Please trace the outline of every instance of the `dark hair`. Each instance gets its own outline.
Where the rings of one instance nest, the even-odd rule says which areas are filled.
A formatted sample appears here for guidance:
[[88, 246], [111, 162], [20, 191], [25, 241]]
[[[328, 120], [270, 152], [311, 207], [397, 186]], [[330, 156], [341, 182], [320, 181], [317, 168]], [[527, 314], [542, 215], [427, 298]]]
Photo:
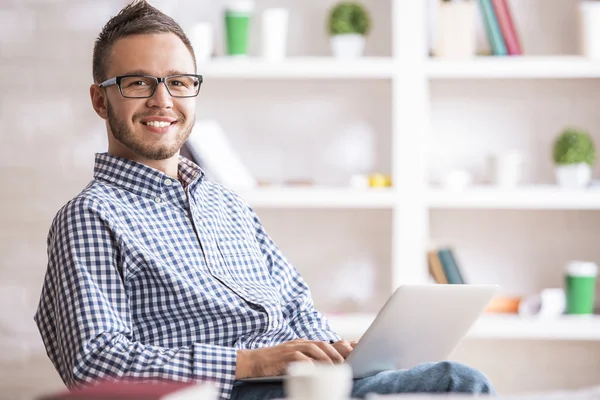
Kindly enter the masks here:
[[117, 40], [132, 35], [143, 34], [172, 33], [178, 36], [189, 50], [196, 66], [195, 55], [191, 44], [180, 25], [170, 17], [143, 0], [134, 0], [120, 11], [118, 14], [110, 19], [103, 28], [95, 42], [93, 53], [93, 78], [96, 83], [101, 82], [106, 79], [106, 62], [111, 51], [112, 47]]

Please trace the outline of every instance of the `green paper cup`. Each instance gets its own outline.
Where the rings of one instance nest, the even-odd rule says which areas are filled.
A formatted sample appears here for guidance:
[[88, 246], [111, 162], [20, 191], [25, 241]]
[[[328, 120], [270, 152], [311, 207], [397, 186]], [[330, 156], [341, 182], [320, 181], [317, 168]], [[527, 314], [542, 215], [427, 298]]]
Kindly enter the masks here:
[[598, 270], [596, 263], [588, 262], [575, 261], [568, 264], [565, 280], [566, 290], [567, 314], [583, 315], [592, 314], [594, 309], [596, 281]]
[[244, 1], [240, 0], [232, 3], [225, 9], [225, 27], [226, 33], [227, 55], [240, 56], [248, 55], [250, 23], [254, 7], [253, 1]]

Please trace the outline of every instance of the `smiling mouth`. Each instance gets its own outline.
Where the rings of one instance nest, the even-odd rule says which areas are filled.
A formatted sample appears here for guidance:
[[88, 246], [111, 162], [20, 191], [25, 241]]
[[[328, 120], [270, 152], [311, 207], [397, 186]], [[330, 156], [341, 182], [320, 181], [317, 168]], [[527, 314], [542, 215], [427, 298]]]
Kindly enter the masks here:
[[145, 122], [140, 122], [143, 124], [147, 126], [158, 128], [164, 128], [172, 125], [176, 123], [177, 121], [170, 122], [166, 121], [147, 121]]

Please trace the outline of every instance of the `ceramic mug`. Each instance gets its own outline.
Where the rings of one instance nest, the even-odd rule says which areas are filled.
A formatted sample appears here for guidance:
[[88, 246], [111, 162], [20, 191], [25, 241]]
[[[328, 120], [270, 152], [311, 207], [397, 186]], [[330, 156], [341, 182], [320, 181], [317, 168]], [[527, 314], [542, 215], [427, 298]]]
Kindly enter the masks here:
[[288, 369], [288, 373], [284, 381], [284, 389], [289, 400], [348, 400], [351, 394], [353, 381], [351, 367], [346, 364], [331, 365], [327, 364], [306, 362], [291, 363]]

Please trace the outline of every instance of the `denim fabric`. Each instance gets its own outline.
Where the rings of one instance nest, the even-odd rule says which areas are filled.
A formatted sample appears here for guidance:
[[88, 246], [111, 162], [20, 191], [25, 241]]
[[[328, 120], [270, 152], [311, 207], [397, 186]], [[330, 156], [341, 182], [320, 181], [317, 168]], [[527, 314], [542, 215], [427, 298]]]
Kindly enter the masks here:
[[[382, 394], [413, 393], [425, 393], [456, 392], [477, 394], [496, 395], [495, 391], [487, 377], [480, 372], [466, 365], [454, 362], [441, 362], [439, 363], [427, 363], [421, 364], [409, 370], [385, 371], [372, 376], [355, 380], [352, 392], [352, 398], [365, 398], [367, 394], [373, 393]], [[285, 394], [281, 383], [244, 383], [236, 382], [232, 394], [232, 400], [264, 400], [284, 398]]]

